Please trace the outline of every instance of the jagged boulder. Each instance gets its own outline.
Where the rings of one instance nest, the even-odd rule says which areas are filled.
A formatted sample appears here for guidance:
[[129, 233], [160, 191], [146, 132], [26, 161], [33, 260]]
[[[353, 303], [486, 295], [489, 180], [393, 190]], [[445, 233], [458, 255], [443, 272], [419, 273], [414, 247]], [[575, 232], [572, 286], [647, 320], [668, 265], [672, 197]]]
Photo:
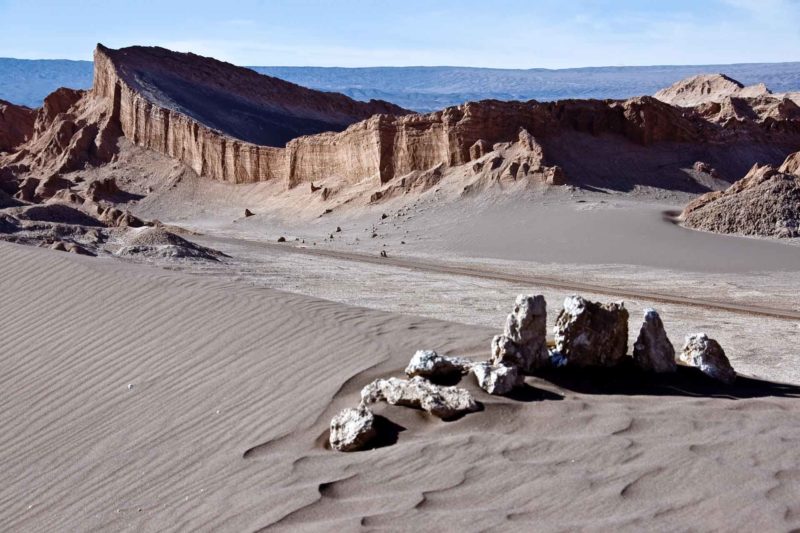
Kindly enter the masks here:
[[475, 160], [480, 158], [486, 154], [492, 151], [492, 146], [489, 142], [484, 139], [479, 139], [469, 148], [470, 160]]
[[548, 363], [548, 353], [546, 343], [546, 303], [543, 295], [519, 295], [516, 299], [513, 311], [507, 318], [503, 335], [495, 337], [492, 341], [492, 364], [498, 364], [502, 363], [512, 366], [518, 366], [524, 372], [530, 372]]
[[779, 168], [778, 171], [787, 174], [791, 174], [796, 176], [800, 176], [800, 152], [796, 152], [787, 156], [787, 157]]
[[564, 306], [557, 319], [554, 329], [555, 350], [565, 365], [582, 367], [589, 366], [613, 366], [627, 355], [628, 313], [622, 302], [603, 304], [589, 301], [579, 296], [570, 296], [565, 299]]
[[57, 193], [68, 188], [73, 184], [68, 180], [56, 175], [51, 175], [39, 182], [34, 192], [34, 199], [40, 201], [48, 199], [52, 197]]
[[87, 186], [86, 197], [94, 201], [113, 198], [121, 193], [114, 177], [109, 177], [94, 181]]
[[636, 364], [644, 370], [659, 373], [667, 373], [676, 371], [675, 350], [666, 333], [662, 320], [655, 309], [649, 308], [644, 310], [644, 318], [638, 338], [634, 344], [633, 357]]
[[518, 367], [506, 365], [501, 363], [496, 365], [489, 362], [482, 362], [474, 365], [471, 369], [475, 376], [479, 386], [489, 394], [498, 395], [503, 395], [508, 393], [516, 387], [520, 386], [524, 382], [524, 378]]
[[543, 170], [545, 182], [550, 185], [563, 185], [567, 184], [567, 178], [562, 168], [558, 166], [553, 166], [551, 167], [547, 167]]
[[478, 405], [470, 393], [465, 389], [453, 386], [442, 386], [434, 384], [418, 375], [408, 380], [404, 380], [392, 377], [387, 379], [377, 379], [363, 388], [361, 392], [362, 403], [366, 405], [382, 401], [395, 405], [420, 408], [442, 419], [447, 419], [478, 410]]
[[732, 367], [724, 351], [717, 341], [708, 337], [705, 333], [697, 333], [686, 337], [682, 353], [680, 355], [680, 360], [687, 364], [698, 368], [707, 375], [726, 384], [731, 384], [735, 381], [736, 373]]
[[99, 220], [110, 226], [124, 228], [138, 228], [146, 225], [144, 221], [133, 215], [128, 210], [122, 211], [113, 207], [111, 207], [106, 209], [100, 208]]
[[454, 376], [468, 373], [473, 363], [470, 359], [458, 357], [443, 356], [432, 350], [419, 350], [414, 355], [405, 370], [405, 373], [410, 377], [419, 376], [429, 379], [445, 379]]
[[503, 364], [511, 366], [524, 367], [525, 363], [516, 344], [508, 337], [504, 335], [495, 335], [491, 342], [491, 357], [490, 361], [494, 364]]
[[35, 199], [35, 193], [40, 181], [38, 178], [31, 177], [27, 177], [20, 183], [17, 191], [14, 196], [16, 199], [28, 202], [33, 202]]
[[347, 408], [342, 410], [331, 420], [329, 442], [332, 448], [339, 451], [347, 452], [361, 450], [369, 445], [377, 435], [374, 416], [370, 408], [365, 405], [360, 405], [356, 408]]

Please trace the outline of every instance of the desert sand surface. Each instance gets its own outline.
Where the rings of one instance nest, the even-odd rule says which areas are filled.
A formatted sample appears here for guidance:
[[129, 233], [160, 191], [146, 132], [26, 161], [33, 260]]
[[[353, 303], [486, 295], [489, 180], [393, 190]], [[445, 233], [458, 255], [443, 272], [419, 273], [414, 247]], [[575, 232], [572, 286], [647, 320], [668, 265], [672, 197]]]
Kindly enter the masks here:
[[[800, 259], [800, 105], [764, 86], [747, 87], [719, 74], [682, 80], [659, 94], [620, 101], [472, 102], [426, 114], [408, 113], [385, 102], [360, 103], [341, 95], [305, 89], [212, 59], [145, 46], [114, 50], [98, 45], [92, 90], [58, 89], [37, 111], [2, 104], [11, 120], [0, 124], [0, 341], [3, 436], [0, 441], [0, 529], [29, 531], [494, 530], [792, 530], [800, 528], [799, 412]], [[474, 412], [445, 420], [400, 401], [361, 390], [378, 378], [401, 377], [413, 353], [426, 349], [466, 358], [452, 383]], [[373, 416], [377, 437], [344, 454], [333, 421], [346, 407]], [[686, 338], [700, 331], [714, 338], [698, 356], [681, 352]], [[480, 372], [495, 372], [509, 379], [502, 393], [481, 381]], [[658, 345], [638, 342], [644, 316]], [[436, 375], [414, 380], [435, 391]], [[758, 214], [746, 210], [748, 198], [759, 199]], [[570, 298], [577, 293], [604, 306]]]
[[743, 378], [732, 388], [719, 386], [686, 367], [673, 377], [642, 379], [621, 372], [587, 375], [558, 373], [529, 377], [525, 388], [508, 399], [485, 395], [466, 377], [462, 383], [482, 402], [484, 410], [447, 423], [417, 411], [386, 405], [375, 412], [391, 421], [394, 436], [377, 449], [344, 455], [325, 449], [327, 420], [340, 408], [355, 402], [362, 385], [380, 375], [399, 375], [413, 350], [426, 346], [448, 353], [482, 357], [494, 330], [371, 310], [207, 277], [0, 243], [4, 356], [3, 389], [2, 522], [8, 530], [282, 530], [439, 529], [473, 531], [530, 528], [539, 530], [602, 529], [790, 529], [798, 527], [798, 445], [800, 421], [796, 387]]
[[[576, 203], [573, 198], [554, 195], [549, 204], [513, 201], [487, 208], [468, 201], [443, 206], [421, 202], [418, 211], [382, 219], [382, 211], [340, 217], [334, 214], [305, 224], [258, 215], [233, 221], [210, 215], [205, 208], [194, 219], [187, 215], [169, 221], [204, 233], [188, 237], [201, 244], [225, 252], [231, 258], [220, 264], [190, 264], [165, 266], [377, 309], [488, 327], [502, 323], [508, 311], [509, 295], [542, 292], [556, 309], [564, 297], [576, 292], [603, 301], [624, 300], [635, 318], [647, 307], [659, 308], [677, 351], [688, 333], [708, 329], [723, 342], [737, 370], [767, 379], [800, 382], [792, 347], [800, 333], [800, 311], [795, 294], [800, 283], [800, 248], [773, 240], [726, 236], [688, 230], [665, 219], [662, 212], [668, 206], [643, 200], [635, 201]], [[631, 327], [629, 345], [634, 343], [638, 330]], [[287, 243], [276, 243], [279, 234], [287, 236]], [[572, 240], [586, 245], [569, 248]], [[722, 254], [726, 249], [732, 256], [728, 262]], [[553, 237], [551, 228], [565, 229]], [[659, 261], [675, 268], [656, 267]], [[549, 315], [550, 325], [555, 321], [555, 311]], [[373, 225], [378, 236], [372, 239]]]

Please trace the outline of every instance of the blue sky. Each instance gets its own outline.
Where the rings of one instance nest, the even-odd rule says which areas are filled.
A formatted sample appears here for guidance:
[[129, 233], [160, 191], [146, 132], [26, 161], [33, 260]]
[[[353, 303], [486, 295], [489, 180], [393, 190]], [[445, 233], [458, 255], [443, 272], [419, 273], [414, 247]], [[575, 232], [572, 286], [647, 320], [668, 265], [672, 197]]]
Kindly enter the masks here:
[[800, 0], [678, 0], [674, 1], [590, 0], [389, 0], [205, 1], [150, 1], [83, 0], [75, 2], [0, 0], [0, 57], [90, 59], [95, 43], [100, 42], [115, 48], [135, 44], [158, 45], [182, 51], [191, 51], [246, 65], [384, 66], [449, 65], [514, 68], [673, 64], [798, 61], [800, 57]]

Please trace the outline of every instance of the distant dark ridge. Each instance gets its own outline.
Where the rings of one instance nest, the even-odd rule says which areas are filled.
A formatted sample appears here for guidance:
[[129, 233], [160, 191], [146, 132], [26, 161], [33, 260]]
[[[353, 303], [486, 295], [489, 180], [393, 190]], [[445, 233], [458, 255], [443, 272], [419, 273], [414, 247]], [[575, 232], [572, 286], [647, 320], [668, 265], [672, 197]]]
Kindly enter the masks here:
[[[490, 98], [504, 100], [553, 100], [569, 98], [622, 98], [653, 93], [679, 80], [696, 74], [721, 72], [747, 85], [763, 82], [774, 92], [800, 91], [800, 62], [721, 65], [624, 67], [594, 67], [556, 70], [542, 69], [517, 70], [459, 67], [385, 67], [351, 68], [295, 67], [252, 67], [255, 71], [315, 89], [340, 92], [358, 100], [383, 99], [409, 109], [428, 111], [473, 100]], [[92, 79], [92, 63], [87, 61], [0, 59], [0, 99], [33, 107], [39, 106], [44, 97], [58, 87], [90, 88]]]

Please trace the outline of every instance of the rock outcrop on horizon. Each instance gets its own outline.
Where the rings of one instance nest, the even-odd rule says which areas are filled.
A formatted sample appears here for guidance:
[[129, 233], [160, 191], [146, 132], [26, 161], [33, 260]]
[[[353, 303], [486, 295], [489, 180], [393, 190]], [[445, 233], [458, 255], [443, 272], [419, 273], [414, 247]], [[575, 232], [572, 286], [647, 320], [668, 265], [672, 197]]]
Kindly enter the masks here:
[[654, 97], [669, 104], [684, 107], [692, 107], [709, 102], [717, 102], [727, 97], [757, 97], [771, 94], [768, 88], [762, 83], [750, 86], [745, 86], [739, 82], [723, 74], [701, 74], [681, 80], [666, 88], [662, 89], [655, 93]]
[[754, 165], [748, 174], [724, 191], [717, 191], [705, 194], [688, 204], [680, 216], [684, 225], [690, 228], [721, 233], [785, 238], [800, 237], [800, 152], [796, 152], [788, 157], [780, 167], [776, 168], [770, 165]]
[[[158, 48], [136, 47], [113, 50], [97, 45], [93, 88], [88, 91], [61, 89], [48, 96], [42, 108], [35, 111], [34, 125], [28, 140], [0, 159], [6, 194], [17, 195], [27, 177], [44, 180], [87, 166], [103, 165], [114, 159], [120, 138], [180, 162], [201, 176], [228, 183], [279, 182], [285, 191], [301, 185], [322, 191], [321, 202], [338, 202], [342, 191], [358, 191], [367, 201], [375, 202], [411, 191], [424, 191], [447, 179], [460, 180], [464, 196], [495, 184], [572, 184], [626, 190], [642, 185], [696, 192], [709, 191], [709, 185], [696, 180], [690, 171], [695, 161], [705, 161], [724, 176], [736, 175], [757, 161], [777, 162], [800, 145], [800, 109], [792, 100], [764, 91], [738, 91], [738, 96], [689, 108], [675, 106], [650, 96], [620, 100], [580, 100], [511, 102], [490, 100], [467, 103], [426, 114], [414, 114], [383, 101], [358, 102], [342, 95], [311, 90], [212, 59]], [[610, 150], [620, 157], [607, 158]]]

